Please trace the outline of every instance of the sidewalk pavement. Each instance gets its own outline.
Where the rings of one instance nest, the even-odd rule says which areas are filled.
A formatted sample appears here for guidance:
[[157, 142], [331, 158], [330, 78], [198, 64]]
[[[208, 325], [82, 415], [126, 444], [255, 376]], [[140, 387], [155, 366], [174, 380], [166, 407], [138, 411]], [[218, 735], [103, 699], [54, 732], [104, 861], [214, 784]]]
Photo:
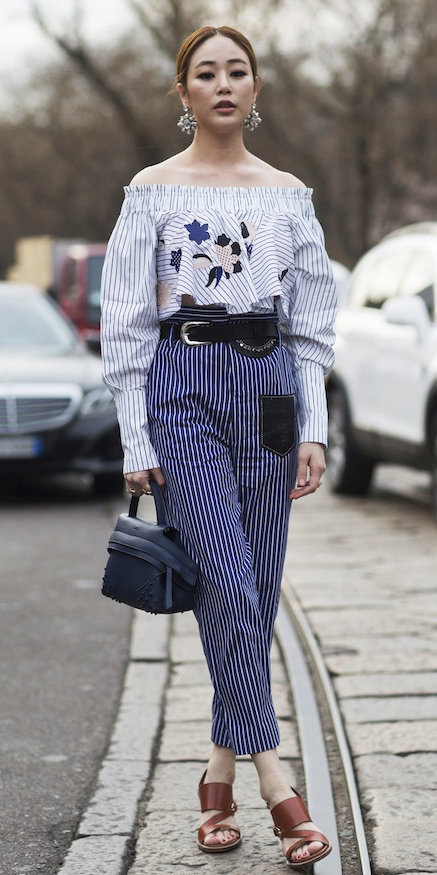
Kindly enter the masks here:
[[293, 509], [284, 586], [294, 590], [319, 641], [328, 669], [332, 674], [354, 762], [375, 875], [437, 873], [437, 637], [437, 530], [429, 508], [382, 497], [365, 499], [337, 498], [327, 492], [311, 497], [311, 509], [298, 502]]
[[[294, 505], [283, 586], [293, 588], [320, 643], [335, 684], [356, 771], [375, 875], [423, 875], [437, 872], [435, 793], [437, 786], [437, 643], [436, 639], [437, 533], [429, 509], [381, 495], [364, 500], [335, 498], [324, 490]], [[62, 868], [63, 875], [118, 875], [137, 812], [138, 840], [129, 875], [165, 875], [174, 868], [214, 870], [215, 875], [259, 875], [285, 870], [278, 840], [272, 835], [270, 815], [259, 799], [255, 768], [245, 757], [238, 767], [234, 796], [241, 807], [237, 815], [247, 840], [231, 854], [209, 855], [198, 852], [195, 842], [198, 815], [197, 786], [208, 758], [211, 688], [193, 616], [157, 617], [136, 613], [131, 656], [120, 712], [94, 797]], [[272, 657], [274, 696], [281, 726], [282, 752], [292, 785], [304, 786], [297, 741], [289, 703], [287, 683], [276, 645]], [[167, 639], [171, 621], [170, 660], [167, 655]]]

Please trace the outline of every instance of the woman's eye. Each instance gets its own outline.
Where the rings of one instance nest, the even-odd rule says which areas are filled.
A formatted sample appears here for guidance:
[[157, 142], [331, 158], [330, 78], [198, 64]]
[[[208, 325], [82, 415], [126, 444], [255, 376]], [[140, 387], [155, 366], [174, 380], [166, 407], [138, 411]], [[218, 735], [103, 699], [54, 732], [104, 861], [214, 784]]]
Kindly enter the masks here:
[[236, 70], [232, 72], [231, 75], [235, 77], [242, 77], [247, 75], [246, 71], [242, 70]]
[[208, 79], [212, 78], [213, 74], [210, 72], [202, 72], [204, 73], [200, 73], [198, 78], [203, 79]]

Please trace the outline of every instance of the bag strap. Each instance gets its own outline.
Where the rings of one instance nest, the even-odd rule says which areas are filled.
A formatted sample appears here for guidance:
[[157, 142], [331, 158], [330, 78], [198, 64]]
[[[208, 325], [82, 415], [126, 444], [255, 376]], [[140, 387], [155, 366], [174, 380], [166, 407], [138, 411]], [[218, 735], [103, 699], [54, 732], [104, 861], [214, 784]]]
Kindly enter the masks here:
[[[154, 499], [157, 518], [157, 523], [164, 526], [168, 526], [161, 490], [156, 480], [150, 479], [149, 484], [151, 488]], [[129, 517], [136, 517], [138, 508], [139, 498], [138, 496], [132, 495], [130, 502], [129, 511], [128, 513]]]

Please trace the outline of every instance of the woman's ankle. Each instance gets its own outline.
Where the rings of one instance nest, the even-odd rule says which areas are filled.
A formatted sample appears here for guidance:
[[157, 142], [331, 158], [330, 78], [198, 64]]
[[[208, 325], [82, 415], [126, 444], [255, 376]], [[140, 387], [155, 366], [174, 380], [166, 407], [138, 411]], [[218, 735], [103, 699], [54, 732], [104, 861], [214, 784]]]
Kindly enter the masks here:
[[205, 783], [218, 782], [233, 784], [235, 777], [235, 755], [232, 749], [215, 746], [211, 754], [208, 764], [205, 779]]
[[265, 779], [260, 782], [260, 791], [261, 797], [267, 804], [270, 810], [281, 802], [295, 795], [290, 786], [284, 781], [272, 781], [268, 779]]

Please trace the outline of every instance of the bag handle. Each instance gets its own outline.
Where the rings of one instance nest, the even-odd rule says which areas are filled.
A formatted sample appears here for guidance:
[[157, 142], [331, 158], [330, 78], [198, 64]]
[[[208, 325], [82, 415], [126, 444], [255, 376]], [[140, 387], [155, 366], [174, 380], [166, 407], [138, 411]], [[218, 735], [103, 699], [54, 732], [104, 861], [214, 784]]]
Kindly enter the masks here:
[[[164, 526], [168, 526], [161, 490], [156, 480], [150, 479], [149, 484], [151, 488], [155, 503], [157, 519], [157, 523]], [[136, 517], [138, 508], [139, 496], [134, 495], [131, 497], [128, 515], [130, 517]]]

